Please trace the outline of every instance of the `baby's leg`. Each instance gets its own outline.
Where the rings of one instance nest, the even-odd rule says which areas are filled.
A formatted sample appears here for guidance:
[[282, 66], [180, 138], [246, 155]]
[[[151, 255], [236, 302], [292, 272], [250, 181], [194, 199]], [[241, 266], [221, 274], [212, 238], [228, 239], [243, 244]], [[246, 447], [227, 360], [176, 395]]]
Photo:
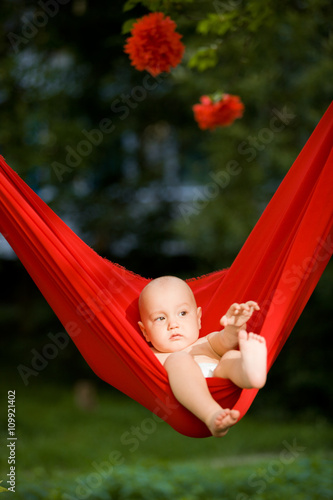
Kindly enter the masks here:
[[239, 387], [244, 388], [262, 388], [266, 382], [267, 370], [267, 352], [265, 339], [261, 336], [253, 333], [248, 333], [244, 331], [240, 331], [238, 335], [239, 345], [240, 351], [232, 350], [224, 354], [214, 372], [214, 376], [230, 379], [234, 383]]
[[236, 423], [240, 413], [236, 410], [224, 409], [212, 398], [205, 379], [200, 368], [194, 359], [189, 353], [183, 352], [177, 352], [170, 355], [165, 362], [164, 365], [168, 373], [170, 385], [174, 395], [178, 401], [206, 424], [213, 436], [220, 437], [225, 435], [230, 427]]

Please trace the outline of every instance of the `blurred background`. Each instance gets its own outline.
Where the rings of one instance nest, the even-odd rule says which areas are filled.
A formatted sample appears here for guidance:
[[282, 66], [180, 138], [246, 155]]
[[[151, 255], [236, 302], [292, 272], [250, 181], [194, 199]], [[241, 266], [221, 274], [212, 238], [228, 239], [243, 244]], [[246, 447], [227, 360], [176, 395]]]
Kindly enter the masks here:
[[[80, 237], [100, 254], [147, 278], [170, 273], [187, 279], [230, 266], [272, 196], [332, 100], [333, 63], [332, 3], [328, 0], [250, 1], [152, 0], [141, 1], [42, 0], [38, 1], [2, 0], [0, 7], [2, 37], [0, 41], [0, 152], [9, 164]], [[67, 498], [97, 497], [97, 488], [76, 481], [79, 474], [92, 474], [92, 463], [99, 464], [113, 448], [115, 439], [127, 431], [135, 414], [135, 422], [150, 418], [148, 413], [96, 379], [71, 342], [39, 372], [24, 379], [18, 369], [19, 364], [29, 368], [35, 352], [41, 353], [51, 337], [64, 330], [5, 241], [0, 237], [0, 313], [1, 347], [0, 416], [5, 437], [7, 390], [16, 389], [19, 413], [22, 498]], [[291, 443], [303, 431], [301, 442], [310, 457], [302, 473], [317, 465], [318, 456], [331, 466], [333, 389], [331, 383], [332, 281], [333, 268], [330, 263], [270, 374], [267, 384], [253, 404], [247, 421], [227, 444], [206, 444], [176, 435], [163, 424], [133, 452], [126, 456], [125, 464], [150, 463], [148, 468], [130, 473], [145, 478], [158, 458], [163, 467], [171, 467], [175, 455], [184, 465], [188, 460], [183, 445], [194, 454], [211, 453], [211, 462], [226, 468], [222, 456], [247, 456], [266, 453], [281, 454], [283, 440]], [[133, 20], [156, 9], [174, 18], [186, 49], [182, 63], [169, 74], [154, 77], [134, 69], [123, 49]], [[244, 115], [229, 127], [203, 132], [194, 121], [192, 107], [204, 95], [220, 92], [239, 95], [245, 107]], [[244, 468], [243, 490], [232, 490], [232, 499], [258, 498], [283, 479], [286, 470], [268, 475], [267, 460], [265, 473], [252, 472], [266, 485], [262, 493], [249, 482], [249, 468]], [[151, 498], [207, 498], [208, 486], [195, 492], [178, 478], [180, 491], [190, 491], [187, 496], [161, 487]], [[207, 188], [216, 176], [224, 176], [231, 161], [238, 163], [237, 174], [227, 176], [227, 181], [210, 195]], [[333, 498], [323, 478], [314, 481], [325, 489], [306, 498]], [[0, 480], [5, 480], [7, 466], [2, 437]], [[140, 498], [138, 485], [131, 491], [111, 498]], [[48, 477], [53, 484], [27, 496], [33, 485], [44, 484]], [[280, 130], [271, 130], [272, 117], [282, 117]], [[158, 471], [149, 484], [162, 484]], [[106, 133], [96, 134], [106, 122], [109, 127]], [[291, 427], [295, 419], [305, 427]], [[119, 485], [125, 482], [119, 471]], [[81, 146], [88, 139], [90, 147]]]

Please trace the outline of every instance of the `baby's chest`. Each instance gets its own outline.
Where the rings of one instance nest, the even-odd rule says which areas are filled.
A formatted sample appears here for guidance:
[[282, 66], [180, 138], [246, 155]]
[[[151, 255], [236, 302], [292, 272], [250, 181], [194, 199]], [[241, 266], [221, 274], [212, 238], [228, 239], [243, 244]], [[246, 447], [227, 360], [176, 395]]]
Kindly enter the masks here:
[[213, 360], [219, 361], [220, 357], [214, 352], [210, 345], [208, 341], [204, 339], [199, 339], [198, 341], [187, 349], [186, 350], [199, 362], [210, 362]]

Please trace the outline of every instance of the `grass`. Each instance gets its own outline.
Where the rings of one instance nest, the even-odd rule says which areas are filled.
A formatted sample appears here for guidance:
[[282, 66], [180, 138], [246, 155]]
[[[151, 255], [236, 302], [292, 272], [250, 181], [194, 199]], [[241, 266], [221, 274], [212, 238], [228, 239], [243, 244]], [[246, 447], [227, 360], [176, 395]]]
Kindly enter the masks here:
[[[166, 424], [154, 420], [151, 413], [126, 397], [103, 386], [98, 388], [98, 403], [92, 411], [84, 411], [75, 404], [72, 389], [48, 385], [31, 385], [16, 391], [17, 442], [16, 453], [16, 471], [17, 491], [24, 491], [23, 499], [58, 498], [65, 500], [64, 491], [74, 491], [88, 478], [103, 478], [103, 484], [112, 476], [114, 489], [117, 477], [121, 485], [125, 474], [130, 474], [131, 480], [128, 484], [136, 483], [136, 493], [148, 474], [155, 485], [161, 484], [161, 477], [174, 477], [174, 483], [189, 489], [183, 482], [187, 476], [200, 477], [200, 484], [205, 484], [206, 493], [211, 484], [225, 485], [231, 477], [233, 485], [244, 484], [243, 491], [250, 490], [235, 500], [244, 500], [254, 493], [263, 490], [262, 495], [272, 485], [277, 484], [287, 475], [316, 477], [326, 492], [333, 491], [333, 484], [326, 486], [327, 478], [333, 477], [332, 424], [319, 417], [301, 422], [280, 416], [264, 416], [251, 410], [223, 439], [193, 439], [179, 435]], [[0, 478], [4, 480], [8, 470], [6, 449], [1, 445]], [[6, 440], [6, 415], [1, 414], [2, 441]], [[41, 490], [39, 494], [27, 496], [27, 490], [38, 486]], [[200, 498], [200, 487], [188, 500]], [[172, 491], [171, 497], [188, 499]], [[86, 498], [97, 498], [95, 489], [92, 497], [86, 491]], [[118, 498], [142, 498], [134, 495]], [[322, 493], [320, 498], [333, 498]], [[1, 395], [1, 402], [6, 396], [5, 390]], [[161, 492], [154, 493], [164, 498]], [[48, 491], [47, 496], [43, 497], [43, 492]], [[269, 498], [274, 498], [271, 490]]]

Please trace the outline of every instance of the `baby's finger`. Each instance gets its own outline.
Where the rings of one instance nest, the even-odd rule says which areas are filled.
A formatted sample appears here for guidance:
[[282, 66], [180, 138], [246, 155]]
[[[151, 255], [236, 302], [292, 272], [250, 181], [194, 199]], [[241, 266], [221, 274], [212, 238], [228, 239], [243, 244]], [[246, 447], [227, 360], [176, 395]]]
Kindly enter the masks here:
[[235, 303], [230, 307], [231, 312], [234, 313], [238, 313], [240, 309], [241, 306], [239, 305], [241, 304]]
[[239, 305], [239, 310], [241, 313], [250, 311], [251, 307], [249, 303], [247, 302], [245, 303], [243, 303]]
[[226, 316], [224, 315], [220, 320], [220, 322], [221, 326], [226, 327], [228, 323], [228, 320]]
[[260, 310], [260, 308], [257, 302], [253, 301], [248, 301], [247, 304], [255, 310]]

